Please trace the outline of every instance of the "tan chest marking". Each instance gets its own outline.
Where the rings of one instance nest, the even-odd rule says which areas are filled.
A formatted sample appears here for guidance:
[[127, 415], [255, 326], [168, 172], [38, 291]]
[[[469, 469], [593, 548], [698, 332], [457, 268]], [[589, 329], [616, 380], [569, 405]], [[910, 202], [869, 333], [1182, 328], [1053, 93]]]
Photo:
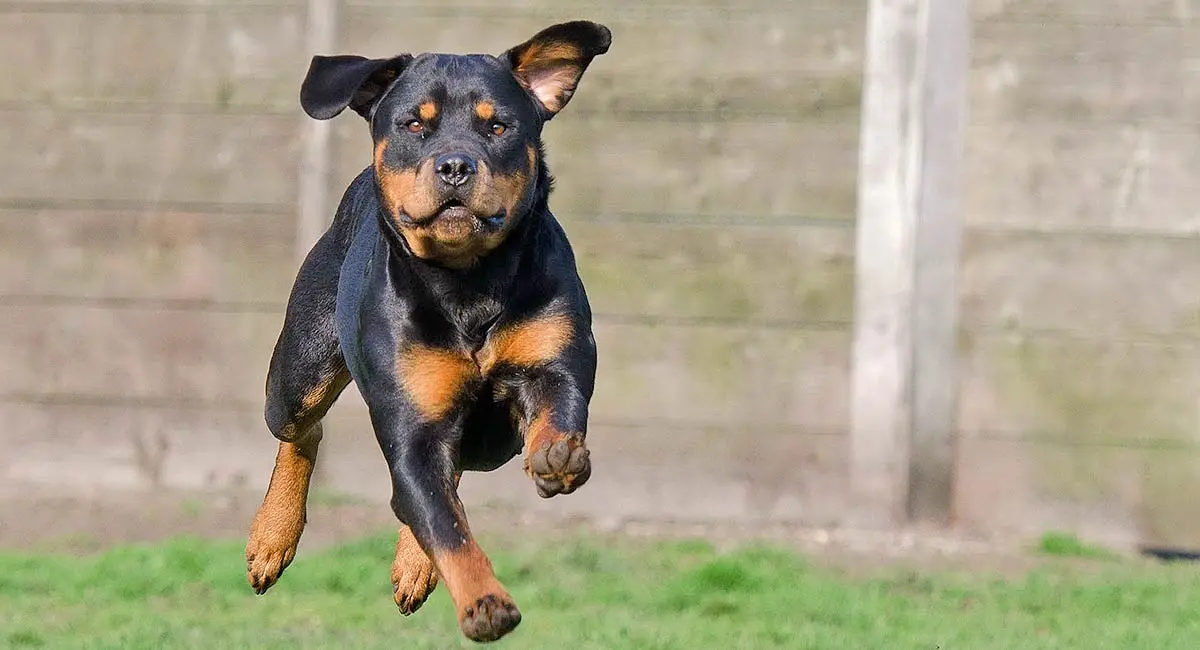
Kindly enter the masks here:
[[499, 364], [525, 368], [533, 367], [555, 360], [571, 341], [572, 332], [571, 319], [566, 315], [552, 314], [509, 325], [495, 332], [474, 359], [459, 351], [416, 345], [405, 348], [397, 356], [396, 367], [401, 386], [426, 422], [444, 418], [451, 412], [468, 386], [487, 377]]

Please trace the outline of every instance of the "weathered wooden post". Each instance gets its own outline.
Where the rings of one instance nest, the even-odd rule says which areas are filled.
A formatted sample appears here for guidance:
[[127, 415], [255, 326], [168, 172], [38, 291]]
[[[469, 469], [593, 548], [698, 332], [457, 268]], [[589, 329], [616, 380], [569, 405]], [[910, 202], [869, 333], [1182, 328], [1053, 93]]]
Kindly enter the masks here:
[[969, 61], [970, 20], [968, 3], [961, 0], [871, 0], [869, 5], [860, 150], [856, 254], [856, 282], [850, 456], [850, 482], [864, 523], [890, 525], [911, 519], [946, 524], [952, 516], [955, 424], [958, 291], [957, 276], [961, 236], [962, 168]]

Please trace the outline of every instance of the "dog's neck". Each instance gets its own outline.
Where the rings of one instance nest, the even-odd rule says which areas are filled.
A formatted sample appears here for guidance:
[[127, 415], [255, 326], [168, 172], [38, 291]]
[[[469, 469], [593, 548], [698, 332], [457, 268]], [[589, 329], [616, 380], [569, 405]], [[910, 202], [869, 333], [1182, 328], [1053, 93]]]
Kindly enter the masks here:
[[514, 290], [517, 277], [530, 277], [531, 270], [526, 267], [537, 263], [538, 238], [542, 237], [549, 217], [546, 198], [539, 196], [530, 210], [522, 216], [502, 243], [467, 268], [451, 268], [416, 256], [381, 205], [378, 212], [381, 234], [386, 244], [388, 264], [395, 282], [403, 282], [408, 290], [414, 290], [436, 299], [430, 303], [437, 306], [453, 321], [463, 320], [477, 322], [487, 321], [497, 316], [508, 295]]

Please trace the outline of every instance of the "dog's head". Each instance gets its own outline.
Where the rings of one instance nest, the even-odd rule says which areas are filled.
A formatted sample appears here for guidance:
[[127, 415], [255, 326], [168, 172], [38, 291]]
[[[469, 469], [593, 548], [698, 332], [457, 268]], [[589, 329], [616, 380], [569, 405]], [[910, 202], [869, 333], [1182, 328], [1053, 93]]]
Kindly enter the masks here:
[[415, 256], [453, 268], [467, 267], [498, 246], [532, 206], [537, 196], [548, 191], [541, 155], [541, 126], [566, 106], [591, 59], [609, 50], [610, 30], [596, 23], [577, 21], [552, 26], [500, 55], [406, 54], [384, 59], [369, 59], [358, 56], [314, 56], [301, 90], [301, 105], [307, 114], [316, 119], [330, 119], [349, 107], [368, 121], [374, 142], [374, 168], [385, 211]]

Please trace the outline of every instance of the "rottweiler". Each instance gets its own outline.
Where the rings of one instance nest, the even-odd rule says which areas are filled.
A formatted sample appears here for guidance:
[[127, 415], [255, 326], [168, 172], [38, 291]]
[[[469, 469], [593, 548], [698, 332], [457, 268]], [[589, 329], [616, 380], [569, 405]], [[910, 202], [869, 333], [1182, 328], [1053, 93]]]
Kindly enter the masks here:
[[367, 121], [373, 141], [373, 162], [348, 185], [330, 226], [300, 265], [266, 375], [265, 420], [280, 445], [266, 495], [251, 525], [246, 553], [249, 583], [260, 595], [273, 585], [293, 559], [306, 521], [307, 492], [322, 435], [321, 419], [351, 381], [359, 388], [392, 480], [391, 508], [401, 524], [392, 571], [395, 603], [406, 616], [417, 610], [441, 580], [454, 601], [462, 634], [478, 642], [497, 640], [517, 626], [522, 616], [471, 533], [457, 490], [462, 471], [494, 471], [519, 453], [540, 497], [571, 493], [587, 481], [592, 470], [585, 435], [597, 364], [590, 306], [567, 237], [547, 205], [553, 181], [546, 164], [541, 135], [544, 125], [568, 104], [592, 59], [608, 50], [612, 37], [607, 27], [585, 20], [553, 25], [499, 55], [429, 53], [373, 59], [353, 55], [313, 56], [300, 90], [300, 106], [313, 119], [329, 120], [348, 107]]

